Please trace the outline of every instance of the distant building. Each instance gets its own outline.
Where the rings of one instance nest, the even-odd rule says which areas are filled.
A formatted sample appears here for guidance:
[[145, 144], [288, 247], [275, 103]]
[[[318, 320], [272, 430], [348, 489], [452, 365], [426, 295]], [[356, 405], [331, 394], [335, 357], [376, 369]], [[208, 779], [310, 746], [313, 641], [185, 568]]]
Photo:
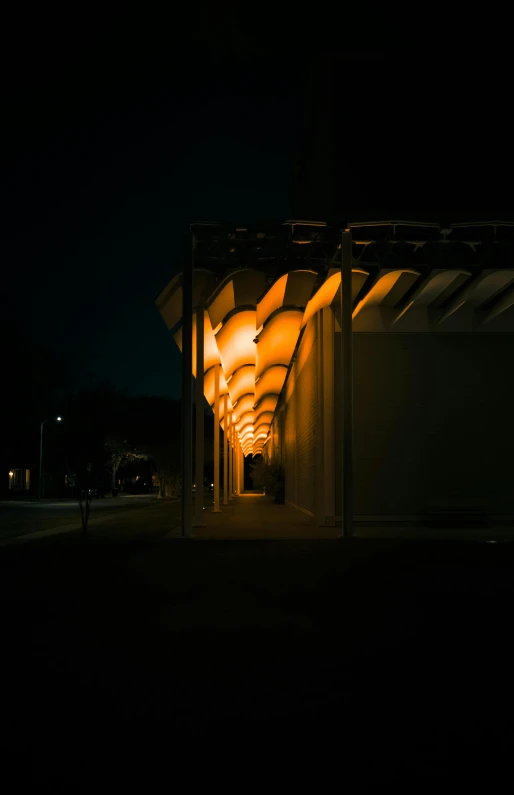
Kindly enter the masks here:
[[29, 469], [14, 468], [9, 470], [8, 477], [8, 489], [12, 492], [28, 492], [30, 489], [30, 477], [31, 473]]

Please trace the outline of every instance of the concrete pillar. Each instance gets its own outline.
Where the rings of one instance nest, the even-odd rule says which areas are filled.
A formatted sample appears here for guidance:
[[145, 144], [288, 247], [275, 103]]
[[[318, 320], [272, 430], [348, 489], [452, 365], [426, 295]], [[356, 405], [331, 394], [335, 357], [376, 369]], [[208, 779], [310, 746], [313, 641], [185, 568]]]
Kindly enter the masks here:
[[228, 421], [228, 454], [229, 472], [228, 483], [229, 499], [233, 498], [232, 497], [233, 491], [233, 433], [232, 416], [231, 412]]
[[196, 312], [196, 431], [196, 457], [195, 478], [196, 486], [194, 526], [203, 526], [204, 490], [204, 309], [201, 305]]
[[323, 387], [323, 334], [322, 311], [318, 311], [316, 315], [316, 356], [317, 378], [317, 393], [316, 397], [317, 409], [315, 443], [315, 457], [316, 465], [315, 469], [316, 485], [316, 518], [318, 526], [324, 526], [325, 522], [324, 487], [324, 480], [326, 476], [324, 469], [324, 458], [323, 454], [324, 442]]
[[220, 401], [219, 393], [220, 379], [220, 364], [215, 365], [215, 389], [214, 412], [214, 488], [214, 505], [213, 512], [220, 512], [219, 494], [220, 484], [219, 470], [220, 466], [219, 456], [220, 448], [220, 419], [219, 415]]
[[237, 442], [236, 453], [236, 490], [238, 495], [241, 494], [241, 468], [240, 464], [241, 452], [241, 447], [239, 438]]
[[335, 436], [334, 413], [334, 315], [331, 307], [325, 307], [317, 314], [317, 397], [318, 407], [316, 441], [316, 465], [317, 469], [316, 508], [317, 522], [319, 526], [335, 526]]
[[323, 351], [323, 380], [322, 384], [324, 421], [323, 430], [323, 458], [324, 484], [325, 526], [335, 526], [335, 398], [335, 372], [334, 351], [335, 317], [331, 307], [325, 307], [322, 311]]
[[240, 447], [240, 493], [244, 493], [244, 459], [245, 457], [241, 445]]
[[351, 230], [347, 229], [342, 233], [341, 256], [341, 280], [342, 284], [341, 295], [342, 355], [342, 425], [343, 429], [341, 454], [342, 458], [342, 534], [345, 538], [353, 536], [353, 365], [352, 290], [352, 237]]
[[228, 453], [229, 449], [228, 426], [228, 394], [225, 392], [224, 399], [224, 423], [223, 446], [223, 504], [228, 505], [228, 496], [229, 492], [228, 487]]

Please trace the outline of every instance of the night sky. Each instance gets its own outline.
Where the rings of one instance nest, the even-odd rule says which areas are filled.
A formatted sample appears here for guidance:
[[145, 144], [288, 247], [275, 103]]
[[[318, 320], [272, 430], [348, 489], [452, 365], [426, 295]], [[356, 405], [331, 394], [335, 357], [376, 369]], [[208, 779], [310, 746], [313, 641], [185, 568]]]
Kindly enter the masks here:
[[[167, 25], [160, 20], [139, 28], [137, 21], [35, 19], [30, 31], [15, 24], [3, 58], [7, 81], [3, 184], [7, 191], [3, 261], [7, 274], [6, 301], [31, 337], [47, 344], [68, 362], [80, 386], [106, 379], [133, 394], [180, 395], [180, 357], [154, 305], [154, 299], [180, 267], [184, 234], [190, 220], [234, 220], [286, 219], [295, 211], [290, 162], [302, 114], [303, 81], [309, 57], [324, 50], [323, 29], [299, 42], [275, 25], [244, 24], [236, 17], [198, 8], [198, 15]], [[421, 86], [414, 90], [412, 50], [392, 59], [390, 48], [364, 40], [336, 51], [342, 58], [341, 86], [349, 85], [348, 96], [356, 100], [346, 130], [353, 160], [353, 199], [361, 216], [373, 208], [374, 142], [381, 141], [378, 154], [393, 157], [381, 174], [382, 198], [415, 169], [415, 144], [428, 144], [438, 129], [437, 148], [429, 160], [431, 191], [448, 198], [442, 173], [434, 180], [433, 167], [450, 161], [457, 146], [460, 174], [480, 160], [481, 178], [487, 161], [476, 153], [477, 122], [463, 112], [472, 95], [477, 103], [487, 104], [487, 82], [492, 66], [469, 65], [473, 89], [461, 87], [466, 81], [455, 67], [445, 73], [437, 56], [426, 50]], [[507, 150], [502, 108], [487, 107], [487, 117], [499, 131], [493, 141], [490, 124], [478, 123], [483, 142], [497, 147], [487, 158], [497, 161]], [[383, 80], [384, 70], [391, 77], [406, 78], [399, 99]], [[495, 97], [504, 96], [510, 73], [502, 65]], [[390, 130], [411, 130], [400, 143]], [[378, 101], [375, 109], [369, 106], [374, 90]], [[420, 129], [428, 118], [429, 132]]]
[[11, 66], [12, 75], [8, 137], [7, 189], [8, 199], [7, 249], [9, 302], [17, 305], [30, 334], [64, 355], [82, 385], [106, 378], [132, 393], [180, 395], [179, 354], [154, 305], [154, 300], [180, 266], [184, 234], [190, 220], [241, 218], [250, 222], [266, 216], [282, 218], [290, 216], [289, 173], [286, 129], [287, 105], [282, 101], [288, 86], [275, 76], [266, 80], [266, 60], [258, 52], [240, 53], [238, 48], [206, 47], [201, 31], [190, 39], [192, 51], [198, 50], [197, 62], [185, 64], [176, 31], [167, 48], [133, 37], [124, 43], [122, 30], [111, 35], [92, 32], [93, 47], [83, 32], [75, 41], [33, 41]]

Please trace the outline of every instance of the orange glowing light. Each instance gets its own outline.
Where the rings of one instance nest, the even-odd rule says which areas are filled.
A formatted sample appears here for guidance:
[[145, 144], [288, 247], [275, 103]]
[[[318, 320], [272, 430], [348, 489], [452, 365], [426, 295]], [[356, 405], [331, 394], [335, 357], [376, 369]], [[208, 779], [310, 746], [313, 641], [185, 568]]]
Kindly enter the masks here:
[[216, 340], [225, 376], [229, 377], [239, 368], [245, 365], [255, 365], [256, 357], [256, 346], [254, 342], [256, 330], [255, 319], [257, 314], [252, 310], [243, 310], [231, 316], [216, 335]]
[[289, 365], [297, 343], [302, 319], [302, 313], [295, 310], [285, 310], [276, 314], [263, 329], [258, 338], [256, 366], [256, 378], [262, 376], [265, 371], [277, 365]]

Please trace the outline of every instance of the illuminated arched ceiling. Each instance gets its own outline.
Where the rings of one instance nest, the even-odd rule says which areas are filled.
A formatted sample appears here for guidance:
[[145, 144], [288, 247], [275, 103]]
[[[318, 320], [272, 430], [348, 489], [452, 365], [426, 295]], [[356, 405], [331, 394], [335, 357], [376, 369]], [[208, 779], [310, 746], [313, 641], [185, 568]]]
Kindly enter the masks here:
[[[322, 284], [315, 290], [317, 272], [309, 270], [297, 270], [284, 274], [267, 287], [264, 274], [254, 269], [238, 269], [217, 285], [214, 274], [204, 270], [194, 271], [193, 303], [204, 302], [204, 394], [212, 408], [215, 397], [215, 376], [219, 371], [220, 423], [224, 428], [224, 395], [236, 432], [245, 455], [261, 453], [269, 438], [269, 432], [276, 408], [301, 331], [322, 308], [333, 305], [337, 320], [340, 315], [341, 274], [339, 268], [330, 268]], [[395, 269], [381, 269], [373, 280], [367, 270], [352, 268], [352, 292], [354, 331], [423, 330], [433, 328], [465, 330], [464, 319], [477, 310], [477, 322], [481, 330], [488, 331], [502, 328], [503, 317], [512, 315], [514, 308], [514, 269], [484, 270], [475, 275], [463, 268], [433, 270], [423, 276], [416, 270], [406, 267]], [[178, 346], [182, 351], [182, 285], [180, 276], [172, 280], [157, 300], [157, 305]], [[196, 315], [193, 316], [193, 373], [196, 377]]]

